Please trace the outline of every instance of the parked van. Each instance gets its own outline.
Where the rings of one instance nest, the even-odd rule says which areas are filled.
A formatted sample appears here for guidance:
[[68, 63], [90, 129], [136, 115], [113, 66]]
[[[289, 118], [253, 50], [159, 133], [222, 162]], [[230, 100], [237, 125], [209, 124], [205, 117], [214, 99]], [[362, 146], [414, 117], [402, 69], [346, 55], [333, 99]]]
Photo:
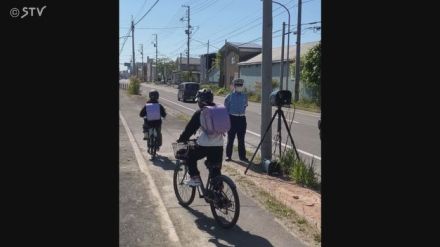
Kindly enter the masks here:
[[197, 92], [199, 89], [199, 83], [195, 82], [182, 82], [180, 85], [179, 83], [177, 97], [178, 101], [182, 100], [184, 103], [186, 100], [190, 100], [194, 102], [195, 102]]

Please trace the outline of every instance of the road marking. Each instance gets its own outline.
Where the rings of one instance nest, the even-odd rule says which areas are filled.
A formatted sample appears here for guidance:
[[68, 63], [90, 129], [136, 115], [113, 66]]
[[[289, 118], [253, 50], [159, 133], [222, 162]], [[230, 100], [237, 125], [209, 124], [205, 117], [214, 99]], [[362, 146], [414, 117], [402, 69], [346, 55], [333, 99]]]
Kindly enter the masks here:
[[193, 112], [195, 112], [195, 110], [182, 105], [166, 99], [162, 97], [161, 100], [165, 100], [171, 103], [179, 106], [189, 110]]
[[[291, 119], [286, 118], [286, 121], [289, 122], [289, 121], [293, 121], [293, 123], [299, 124], [299, 122]], [[277, 116], [277, 120], [279, 117], [280, 116]]]
[[[300, 149], [297, 149], [297, 151], [313, 158], [315, 158], [319, 160], [321, 160], [321, 157], [307, 152]], [[245, 131], [256, 136], [260, 137], [262, 136], [257, 133], [247, 130]], [[292, 146], [281, 143], [282, 146], [285, 147], [287, 146], [288, 148], [292, 148]], [[274, 143], [276, 143], [276, 141], [274, 140], [271, 141]]]
[[181, 246], [180, 241], [173, 224], [168, 213], [157, 188], [150, 174], [149, 169], [136, 142], [134, 137], [129, 128], [126, 121], [121, 112], [118, 113], [128, 136], [136, 157], [137, 162], [141, 171], [146, 175], [150, 185], [152, 194], [155, 198], [159, 205], [158, 205], [157, 209], [162, 220], [163, 224], [164, 231], [168, 231], [168, 236], [171, 241], [179, 244]]
[[[295, 110], [295, 114], [300, 114], [309, 116], [317, 118], [319, 118], [322, 116], [319, 114], [315, 114], [303, 112], [301, 110], [297, 109]], [[168, 87], [161, 86], [155, 85], [146, 85], [144, 86], [158, 89], [163, 89], [163, 90], [167, 91]], [[252, 102], [248, 102], [251, 104], [255, 104], [257, 108], [259, 104], [260, 106], [261, 104], [262, 103]], [[223, 96], [215, 96], [213, 97], [218, 98], [224, 100], [225, 97]], [[286, 112], [292, 113], [292, 111], [290, 111], [286, 110]], [[275, 110], [278, 108], [273, 107], [273, 110]]]
[[[321, 157], [307, 152], [299, 149], [297, 149], [297, 151], [311, 157], [315, 158], [319, 160], [321, 160]], [[180, 106], [193, 112], [195, 112], [196, 111], [192, 109], [184, 106], [180, 104], [178, 104], [172, 101], [165, 99], [166, 98], [162, 98], [160, 99], [165, 100], [173, 104]], [[261, 137], [260, 135], [256, 133], [249, 130], [247, 130], [245, 131], [251, 134], [255, 135], [259, 137]], [[287, 147], [292, 148], [292, 146], [288, 145], [287, 146]], [[287, 145], [283, 144], [281, 145], [285, 146]], [[299, 122], [294, 121], [294, 122], [299, 123]], [[275, 142], [274, 140], [271, 141]], [[286, 120], [287, 122], [287, 119]]]
[[[295, 109], [295, 114], [300, 114], [309, 116], [319, 118], [322, 116], [318, 115], [307, 113], [302, 112], [297, 109]], [[292, 111], [286, 110], [287, 113], [293, 113], [293, 109]], [[276, 111], [276, 108], [272, 108], [275, 109]]]

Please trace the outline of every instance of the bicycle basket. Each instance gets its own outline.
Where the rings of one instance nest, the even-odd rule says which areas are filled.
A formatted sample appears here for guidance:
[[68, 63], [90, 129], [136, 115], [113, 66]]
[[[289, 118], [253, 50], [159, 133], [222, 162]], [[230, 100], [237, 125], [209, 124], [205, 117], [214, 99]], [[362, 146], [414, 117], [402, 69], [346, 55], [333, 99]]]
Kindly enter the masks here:
[[172, 147], [174, 152], [174, 155], [176, 159], [184, 160], [187, 159], [188, 151], [189, 151], [188, 146], [188, 144], [182, 143], [172, 143]]

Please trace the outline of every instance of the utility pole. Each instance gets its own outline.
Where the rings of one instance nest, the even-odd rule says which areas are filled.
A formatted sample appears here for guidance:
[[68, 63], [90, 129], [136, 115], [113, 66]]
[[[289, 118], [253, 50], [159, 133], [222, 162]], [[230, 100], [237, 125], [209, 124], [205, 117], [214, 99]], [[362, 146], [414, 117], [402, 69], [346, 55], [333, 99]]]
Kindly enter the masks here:
[[285, 27], [285, 22], [283, 22], [282, 33], [282, 38], [281, 53], [280, 70], [280, 90], [282, 90], [283, 86], [283, 82], [284, 64], [284, 45]]
[[185, 30], [185, 32], [187, 35], [187, 64], [189, 72], [192, 78], [191, 71], [190, 66], [189, 66], [190, 48], [190, 36], [191, 32], [190, 19], [190, 6], [186, 5], [182, 5], [182, 7], [186, 7], [187, 9], [187, 30]]
[[300, 73], [300, 50], [301, 30], [301, 14], [302, 4], [302, 0], [298, 0], [298, 12], [297, 29], [296, 36], [297, 34], [296, 51], [296, 58], [295, 81], [295, 85], [294, 100], [296, 103], [299, 99], [299, 93]]
[[208, 41], [207, 48], [206, 63], [206, 70], [205, 75], [206, 73], [205, 78], [205, 83], [208, 83], [209, 80], [208, 77], [209, 79], [208, 75], [209, 59], [209, 39]]
[[[272, 86], [271, 82], [272, 76], [272, 28], [273, 24], [272, 17], [272, 0], [263, 0], [263, 24], [262, 31], [263, 35], [262, 46], [262, 90], [261, 94], [262, 98], [261, 111], [261, 127], [260, 129], [261, 137], [263, 137], [265, 131], [269, 125], [272, 113], [272, 108], [269, 97], [272, 90]], [[270, 128], [266, 135], [264, 140], [262, 141], [261, 152], [262, 162], [265, 159], [271, 159], [272, 151], [272, 132]]]
[[155, 64], [156, 68], [155, 69], [155, 76], [154, 80], [158, 79], [157, 78], [157, 70], [158, 72], [157, 59], [158, 53], [157, 49], [158, 43], [157, 38], [157, 34], [152, 34], [155, 35], [155, 39], [154, 46], [156, 49]]
[[142, 69], [141, 67], [142, 75], [142, 80], [145, 80], [144, 72], [144, 68], [143, 53], [143, 44], [140, 44], [141, 48], [140, 50], [142, 62]]
[[146, 75], [147, 73], [146, 77], [146, 81], [151, 81], [151, 71], [152, 71], [151, 67], [151, 63], [148, 55], [147, 58], [147, 68]]
[[165, 84], [167, 82], [166, 71], [166, 67], [164, 63], [164, 80]]
[[179, 75], [180, 75], [179, 78], [179, 82], [183, 81], [182, 80], [182, 53], [180, 53], [179, 69], [179, 71], [180, 72]]
[[[132, 36], [132, 51], [133, 61], [133, 65], [132, 70], [133, 68], [132, 75], [132, 76], [137, 75], [137, 71], [136, 67], [135, 58], [134, 41], [134, 24], [133, 15], [132, 18], [131, 26]], [[136, 70], [136, 75], [135, 73]]]

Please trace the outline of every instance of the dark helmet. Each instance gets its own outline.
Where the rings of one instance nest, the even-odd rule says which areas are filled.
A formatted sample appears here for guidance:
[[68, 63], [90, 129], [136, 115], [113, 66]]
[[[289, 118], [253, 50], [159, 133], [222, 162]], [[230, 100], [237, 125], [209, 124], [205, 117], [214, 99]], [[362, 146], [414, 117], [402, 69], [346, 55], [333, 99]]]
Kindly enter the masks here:
[[196, 97], [197, 101], [202, 104], [205, 105], [211, 104], [213, 101], [213, 94], [210, 89], [203, 88], [198, 91]]
[[157, 90], [154, 89], [149, 92], [149, 96], [150, 100], [158, 100], [159, 98], [159, 94]]

